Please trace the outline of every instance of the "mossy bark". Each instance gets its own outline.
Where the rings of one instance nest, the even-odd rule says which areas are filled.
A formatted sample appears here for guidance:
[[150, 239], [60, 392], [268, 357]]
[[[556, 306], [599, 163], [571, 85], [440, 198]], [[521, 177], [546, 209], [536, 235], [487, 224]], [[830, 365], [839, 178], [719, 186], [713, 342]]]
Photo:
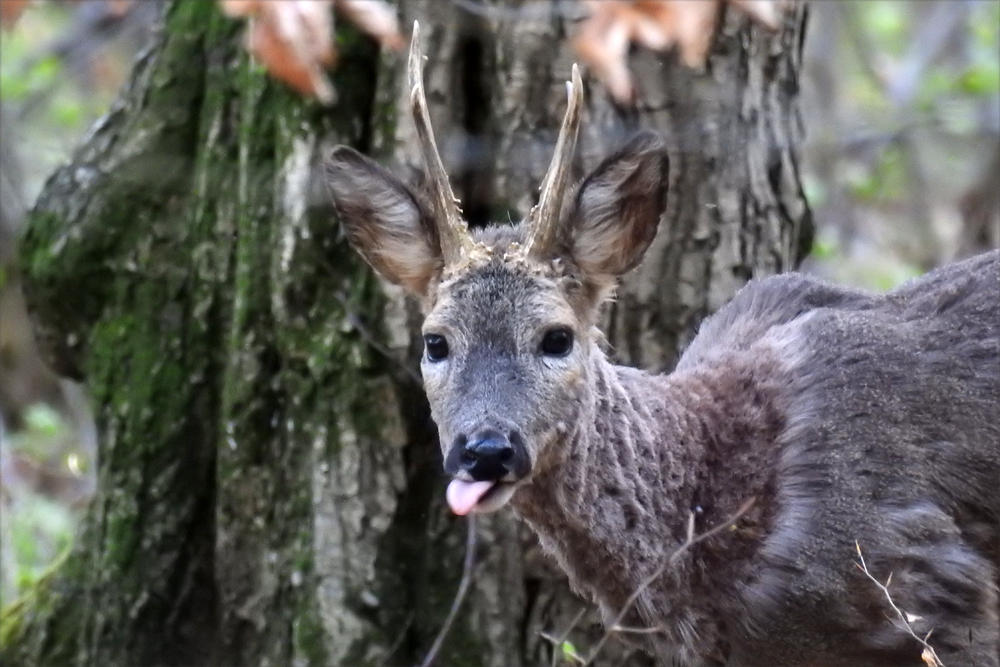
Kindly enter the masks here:
[[[413, 665], [426, 653], [446, 616], [461, 576], [465, 527], [444, 507], [440, 456], [416, 370], [419, 316], [399, 292], [380, 283], [346, 246], [315, 169], [320, 153], [335, 143], [351, 144], [399, 167], [420, 167], [402, 85], [402, 57], [384, 54], [350, 27], [338, 27], [337, 105], [326, 110], [273, 83], [242, 51], [240, 23], [221, 17], [214, 2], [169, 4], [162, 35], [139, 61], [121, 100], [66, 166], [52, 175], [30, 218], [23, 244], [26, 285], [40, 340], [58, 372], [86, 380], [101, 429], [98, 493], [70, 556], [19, 603], [4, 612], [0, 657], [5, 665]], [[658, 127], [672, 143], [671, 206], [648, 262], [628, 279], [606, 321], [618, 357], [649, 368], [668, 368], [698, 321], [751, 276], [793, 268], [812, 229], [795, 168], [797, 63], [804, 16], [801, 9], [771, 38], [735, 15], [725, 15], [707, 73], [689, 72], [669, 57], [636, 54], [644, 104], [638, 112], [616, 110], [593, 81], [578, 170], [581, 174], [636, 126]], [[497, 4], [483, 14], [467, 14], [445, 0], [410, 0], [400, 6], [405, 27], [418, 17], [425, 27], [428, 97], [444, 157], [473, 224], [527, 212], [548, 160], [573, 56], [566, 39], [574, 20], [556, 8], [546, 17]], [[581, 605], [521, 525], [504, 512], [481, 520], [473, 587], [438, 661], [439, 665], [547, 665], [549, 646], [539, 633], [562, 631]], [[582, 650], [595, 635], [588, 619], [572, 637]]]

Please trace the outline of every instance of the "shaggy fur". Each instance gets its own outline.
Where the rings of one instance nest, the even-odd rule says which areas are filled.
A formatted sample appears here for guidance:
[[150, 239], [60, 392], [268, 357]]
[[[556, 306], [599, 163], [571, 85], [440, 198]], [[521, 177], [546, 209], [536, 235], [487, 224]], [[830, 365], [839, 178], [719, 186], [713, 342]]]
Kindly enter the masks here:
[[885, 296], [868, 295], [795, 274], [751, 283], [705, 325], [671, 376], [654, 376], [594, 360], [596, 378], [584, 412], [593, 416], [568, 439], [562, 464], [515, 494], [511, 502], [582, 591], [597, 599], [609, 621], [631, 593], [683, 540], [686, 513], [698, 507], [700, 531], [725, 521], [748, 496], [759, 500], [736, 528], [701, 545], [641, 597], [633, 624], [663, 627], [654, 649], [667, 665], [922, 665], [919, 645], [900, 628], [880, 592], [855, 565], [857, 540], [874, 575], [884, 582], [891, 572], [893, 600], [916, 619], [912, 627], [921, 637], [932, 630], [932, 643], [947, 666], [998, 664], [998, 573], [1000, 566], [1000, 436], [996, 413], [1000, 398], [1000, 325], [998, 255], [997, 251], [932, 273]]
[[[523, 228], [490, 228], [477, 234], [478, 259], [442, 270], [439, 248], [418, 205], [401, 207], [365, 203], [420, 200], [389, 174], [344, 148], [329, 163], [331, 190], [350, 239], [388, 280], [410, 286], [425, 306], [424, 332], [448, 340], [447, 358], [422, 361], [425, 386], [449, 471], [462, 478], [461, 457], [471, 434], [485, 428], [509, 440], [521, 465], [496, 482], [504, 494], [480, 511], [490, 511], [507, 502], [528, 522], [580, 592], [596, 601], [610, 622], [641, 583], [684, 542], [691, 511], [699, 534], [723, 523], [750, 497], [755, 503], [732, 527], [694, 546], [640, 596], [626, 624], [660, 629], [640, 638], [663, 665], [858, 667], [923, 665], [920, 644], [903, 628], [882, 593], [857, 567], [857, 542], [874, 577], [891, 583], [892, 597], [949, 667], [1000, 667], [1000, 432], [996, 413], [1000, 397], [1000, 255], [995, 251], [928, 274], [884, 296], [848, 289], [797, 274], [752, 282], [705, 324], [671, 375], [659, 376], [609, 364], [594, 322], [609, 281], [642, 258], [663, 207], [667, 167], [664, 149], [647, 134], [604, 162], [583, 184], [566, 218], [564, 240], [546, 256], [523, 257]], [[574, 332], [574, 347], [564, 355], [543, 354], [540, 342], [555, 326]]]

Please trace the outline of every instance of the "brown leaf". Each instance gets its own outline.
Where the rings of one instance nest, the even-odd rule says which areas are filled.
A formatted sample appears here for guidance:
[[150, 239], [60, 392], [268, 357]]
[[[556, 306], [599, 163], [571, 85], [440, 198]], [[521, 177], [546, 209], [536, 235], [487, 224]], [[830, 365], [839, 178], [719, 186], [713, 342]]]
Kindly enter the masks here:
[[632, 13], [626, 2], [599, 2], [588, 0], [593, 12], [590, 17], [583, 25], [573, 42], [582, 60], [593, 69], [595, 74], [607, 87], [613, 98], [623, 103], [632, 103], [634, 92], [632, 78], [627, 65], [627, 57], [629, 46], [633, 38], [631, 17]]
[[405, 44], [405, 40], [400, 32], [396, 12], [393, 8], [381, 0], [334, 0], [338, 15], [342, 15], [364, 32], [376, 38], [383, 47], [395, 50], [401, 50]]
[[[684, 65], [696, 68], [703, 66], [711, 47], [722, 0], [586, 0], [592, 14], [583, 24], [574, 40], [574, 45], [583, 61], [589, 65], [619, 103], [632, 103], [635, 95], [633, 80], [627, 64], [628, 51], [631, 43], [660, 51], [676, 47]], [[735, 8], [741, 11], [766, 28], [774, 30], [780, 25], [780, 17], [789, 0], [726, 0]]]
[[782, 13], [790, 3], [788, 0], [729, 0], [730, 4], [739, 9], [766, 28], [776, 31], [780, 26]]
[[108, 12], [112, 15], [119, 18], [124, 17], [132, 8], [136, 1], [137, 0], [108, 0]]
[[9, 30], [13, 27], [24, 10], [33, 0], [0, 0], [0, 24], [5, 29]]
[[248, 51], [263, 64], [271, 75], [287, 84], [302, 94], [315, 97], [328, 105], [336, 98], [324, 71], [325, 66], [333, 65], [335, 57], [332, 40], [333, 27], [331, 10], [332, 0], [283, 0], [279, 2], [264, 0], [221, 0], [221, 6], [224, 12], [232, 16], [249, 16], [246, 40]]
[[334, 102], [335, 94], [324, 70], [335, 63], [336, 55], [333, 45], [333, 20], [330, 7], [334, 6], [363, 31], [378, 39], [387, 48], [398, 49], [403, 46], [403, 39], [399, 31], [394, 9], [381, 0], [255, 0], [220, 0], [221, 9], [229, 16], [248, 17], [247, 48], [267, 69], [270, 74], [306, 96], [313, 96], [327, 104]]

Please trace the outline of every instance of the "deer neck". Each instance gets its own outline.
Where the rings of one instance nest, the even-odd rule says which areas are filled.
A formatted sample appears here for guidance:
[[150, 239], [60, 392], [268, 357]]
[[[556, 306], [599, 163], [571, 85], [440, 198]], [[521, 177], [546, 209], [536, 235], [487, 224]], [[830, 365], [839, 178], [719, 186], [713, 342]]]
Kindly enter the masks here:
[[[745, 456], [748, 452], [769, 450], [782, 421], [773, 407], [777, 402], [765, 386], [746, 389], [750, 371], [722, 363], [719, 368], [664, 376], [616, 366], [600, 356], [594, 362], [580, 422], [555, 447], [560, 459], [539, 473], [511, 499], [515, 510], [537, 533], [544, 549], [557, 558], [576, 590], [587, 593], [599, 603], [606, 620], [615, 616], [632, 593], [686, 540], [689, 515], [694, 510], [698, 533], [726, 521], [749, 496], [766, 493], [769, 483], [758, 455]], [[698, 598], [696, 578], [683, 573], [684, 561], [650, 587], [626, 622], [651, 623], [650, 616], [686, 619], [705, 617], [690, 606]], [[732, 540], [746, 540], [747, 531], [733, 531], [711, 540], [728, 542], [714, 546], [733, 550]], [[751, 522], [768, 518], [762, 502], [752, 513]]]
[[612, 364], [599, 355], [591, 367], [592, 378], [582, 397], [581, 419], [560, 441], [549, 446], [557, 452], [555, 462], [547, 466], [511, 499], [515, 509], [538, 534], [544, 548], [555, 556], [575, 580], [582, 582], [601, 581], [610, 588], [621, 588], [611, 597], [625, 599], [659, 562], [659, 557], [681, 536], [696, 484], [693, 472], [698, 450], [685, 435], [695, 430], [694, 417], [668, 400], [669, 384], [666, 379]]

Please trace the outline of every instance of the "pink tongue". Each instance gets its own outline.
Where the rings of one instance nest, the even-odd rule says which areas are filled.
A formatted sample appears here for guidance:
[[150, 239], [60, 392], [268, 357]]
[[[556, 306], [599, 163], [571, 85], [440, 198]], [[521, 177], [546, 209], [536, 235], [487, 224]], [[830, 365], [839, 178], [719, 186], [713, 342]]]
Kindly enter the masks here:
[[477, 481], [471, 482], [455, 479], [448, 486], [446, 494], [447, 502], [454, 513], [461, 516], [469, 513], [480, 499], [494, 486], [495, 482], [489, 481]]

